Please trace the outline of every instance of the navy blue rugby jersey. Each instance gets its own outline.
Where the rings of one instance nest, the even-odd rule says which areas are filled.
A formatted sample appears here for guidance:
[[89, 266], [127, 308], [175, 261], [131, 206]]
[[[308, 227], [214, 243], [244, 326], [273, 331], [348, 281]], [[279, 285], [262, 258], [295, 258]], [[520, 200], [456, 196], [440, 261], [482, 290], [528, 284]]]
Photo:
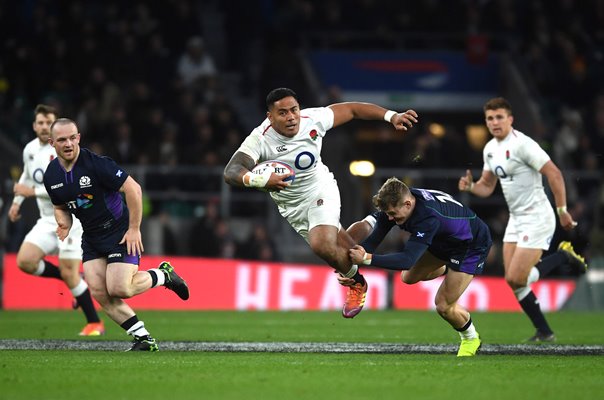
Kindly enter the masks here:
[[[398, 227], [410, 233], [410, 237], [402, 253], [383, 255], [373, 255], [372, 264], [384, 267], [401, 267], [396, 269], [407, 269], [414, 265], [426, 249], [435, 256], [445, 261], [461, 258], [471, 249], [488, 251], [492, 243], [489, 227], [477, 216], [475, 212], [445, 192], [429, 189], [409, 188], [416, 199], [415, 207], [409, 219]], [[371, 234], [361, 245], [369, 252], [373, 252], [378, 246], [387, 234], [396, 224], [394, 220], [390, 221], [386, 213], [379, 211], [372, 214], [376, 219], [376, 224]]]
[[69, 211], [81, 221], [85, 234], [108, 233], [128, 222], [129, 213], [124, 200], [119, 190], [129, 175], [110, 158], [98, 155], [85, 148], [80, 148], [79, 156], [71, 171], [66, 171], [56, 158], [50, 162], [45, 172], [43, 181], [51, 200], [54, 205], [67, 205]]

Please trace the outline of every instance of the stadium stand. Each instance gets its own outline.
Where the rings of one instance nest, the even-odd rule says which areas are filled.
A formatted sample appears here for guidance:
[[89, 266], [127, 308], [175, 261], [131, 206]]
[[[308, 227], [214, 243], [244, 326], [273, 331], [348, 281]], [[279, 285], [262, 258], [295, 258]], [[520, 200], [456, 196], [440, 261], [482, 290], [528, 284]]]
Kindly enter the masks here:
[[[317, 50], [390, 51], [448, 50], [461, 53], [477, 63], [490, 54], [502, 54], [502, 69], [514, 70], [516, 80], [507, 77], [501, 91], [523, 106], [517, 118], [526, 132], [531, 132], [574, 180], [568, 182], [571, 207], [581, 225], [571, 238], [560, 232], [556, 240], [572, 239], [578, 250], [589, 257], [591, 234], [604, 230], [602, 183], [604, 137], [604, 1], [426, 1], [402, 8], [399, 1], [352, 0], [345, 3], [334, 0], [251, 1], [206, 1], [180, 0], [123, 2], [94, 0], [13, 2], [0, 0], [0, 143], [5, 155], [0, 161], [4, 207], [1, 226], [4, 249], [12, 251], [20, 233], [28, 230], [6, 223], [6, 203], [11, 199], [12, 178], [18, 177], [21, 149], [31, 136], [31, 110], [40, 101], [57, 106], [61, 115], [76, 119], [83, 133], [83, 146], [108, 155], [131, 168], [147, 194], [149, 252], [191, 254], [199, 250], [187, 241], [176, 240], [174, 232], [193, 232], [210, 237], [217, 234], [201, 227], [218, 200], [218, 219], [226, 224], [221, 234], [230, 238], [220, 257], [250, 256], [245, 245], [257, 220], [291, 240], [292, 248], [303, 248], [281, 224], [261, 193], [225, 190], [220, 172], [230, 154], [263, 114], [265, 92], [276, 86], [293, 86], [305, 104], [327, 104], [342, 98], [338, 87], [325, 87], [307, 62], [310, 53]], [[469, 159], [474, 168], [480, 168], [480, 151], [469, 146], [465, 134], [467, 125], [482, 124], [481, 109], [470, 112], [420, 112], [423, 123], [397, 146], [408, 150], [402, 154], [383, 151], [392, 147], [392, 137], [379, 142], [365, 142], [363, 133], [377, 129], [372, 124], [358, 124], [334, 133], [324, 158], [337, 175], [345, 194], [343, 222], [351, 222], [368, 209], [362, 194], [373, 187], [347, 175], [346, 165], [358, 156], [371, 159], [385, 172], [416, 170], [447, 170], [467, 168]], [[496, 236], [502, 219], [501, 206], [472, 200], [476, 209], [490, 222]], [[442, 121], [447, 135], [434, 137], [427, 122]], [[299, 260], [309, 256], [286, 251], [279, 257], [287, 254]], [[430, 185], [429, 173], [416, 179]]]

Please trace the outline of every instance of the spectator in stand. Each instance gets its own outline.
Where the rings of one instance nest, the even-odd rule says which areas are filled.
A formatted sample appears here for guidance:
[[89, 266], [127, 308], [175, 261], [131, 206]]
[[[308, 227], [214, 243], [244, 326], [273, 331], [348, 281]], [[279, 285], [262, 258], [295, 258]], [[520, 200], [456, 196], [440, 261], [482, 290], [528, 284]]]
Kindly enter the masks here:
[[184, 87], [197, 86], [201, 88], [206, 84], [202, 81], [215, 78], [217, 72], [213, 58], [206, 50], [204, 46], [204, 42], [202, 38], [198, 36], [192, 36], [187, 42], [186, 49], [179, 59], [177, 68], [178, 74], [182, 81]]

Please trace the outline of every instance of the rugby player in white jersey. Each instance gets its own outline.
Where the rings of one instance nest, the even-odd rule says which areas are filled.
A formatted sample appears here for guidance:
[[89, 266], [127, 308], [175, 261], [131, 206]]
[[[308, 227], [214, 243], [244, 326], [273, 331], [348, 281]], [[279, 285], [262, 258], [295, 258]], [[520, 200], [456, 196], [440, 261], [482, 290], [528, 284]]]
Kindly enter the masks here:
[[[327, 107], [301, 109], [295, 92], [287, 88], [276, 88], [269, 93], [266, 100], [267, 118], [251, 132], [234, 154], [225, 169], [224, 180], [231, 185], [267, 189], [281, 214], [306, 241], [314, 252], [343, 276], [354, 279], [356, 283], [350, 286], [342, 312], [344, 318], [352, 318], [360, 312], [365, 302], [367, 283], [358, 270], [358, 266], [351, 263], [348, 252], [357, 242], [340, 226], [340, 213], [341, 203], [339, 190], [335, 178], [321, 159], [322, 141], [328, 130], [355, 119], [372, 120], [384, 120], [390, 123], [398, 130], [408, 131], [417, 121], [417, 114], [414, 110], [398, 113], [370, 103], [352, 102], [333, 104]], [[288, 164], [296, 170], [294, 184], [284, 181], [290, 175], [278, 175], [268, 171], [262, 175], [251, 174], [251, 170], [258, 163], [267, 160], [278, 160]]]
[[481, 178], [475, 183], [469, 170], [459, 179], [458, 188], [462, 191], [468, 191], [480, 197], [487, 197], [492, 194], [499, 179], [510, 215], [503, 239], [503, 257], [506, 282], [512, 289], [522, 308], [534, 325], [536, 332], [528, 341], [533, 342], [550, 342], [555, 340], [555, 336], [548, 324], [540, 308], [539, 303], [531, 289], [530, 285], [560, 265], [567, 263], [584, 272], [587, 266], [584, 259], [575, 252], [570, 242], [562, 241], [556, 252], [541, 260], [543, 250], [548, 250], [556, 227], [556, 223], [554, 211], [545, 193], [542, 180], [542, 174], [546, 177], [553, 194], [560, 223], [563, 229], [571, 231], [577, 224], [567, 210], [566, 193], [563, 175], [545, 151], [531, 138], [512, 127], [513, 119], [511, 106], [507, 100], [500, 97], [489, 100], [484, 106], [486, 125], [493, 137], [485, 146], [483, 152], [484, 165]]
[[[104, 326], [95, 309], [87, 283], [82, 278], [79, 272], [82, 255], [81, 241], [82, 227], [78, 220], [74, 219], [73, 227], [66, 241], [60, 241], [56, 234], [57, 224], [54, 217], [54, 208], [43, 184], [43, 176], [49, 162], [56, 157], [56, 151], [49, 143], [50, 127], [56, 118], [56, 110], [51, 106], [40, 104], [35, 108], [33, 127], [37, 137], [27, 144], [23, 151], [23, 172], [18, 182], [14, 186], [14, 199], [9, 211], [9, 219], [14, 223], [21, 217], [20, 210], [22, 202], [28, 197], [35, 197], [40, 214], [36, 224], [25, 237], [17, 255], [17, 264], [22, 271], [37, 276], [61, 279], [65, 282], [85, 315], [88, 324], [80, 331], [80, 336], [96, 336], [104, 334]], [[58, 254], [60, 266], [56, 266], [43, 258], [52, 254]]]

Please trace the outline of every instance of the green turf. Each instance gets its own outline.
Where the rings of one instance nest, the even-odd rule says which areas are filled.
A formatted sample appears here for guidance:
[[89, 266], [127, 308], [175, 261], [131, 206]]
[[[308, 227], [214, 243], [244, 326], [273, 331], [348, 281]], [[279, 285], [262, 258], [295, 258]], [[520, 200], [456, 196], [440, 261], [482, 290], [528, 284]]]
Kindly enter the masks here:
[[[418, 343], [457, 343], [458, 337], [456, 332], [434, 312], [386, 311], [364, 311], [353, 319], [343, 319], [338, 312], [173, 312], [139, 311], [137, 316], [145, 322], [146, 326], [159, 340], [232, 341], [289, 341]], [[82, 313], [71, 311], [36, 311], [30, 312], [0, 311], [0, 338], [34, 338], [73, 339], [84, 323]], [[549, 314], [547, 318], [558, 337], [558, 344], [604, 344], [604, 312], [558, 312]], [[472, 313], [474, 323], [485, 343], [500, 344], [518, 344], [534, 333], [526, 316], [521, 313]], [[111, 340], [129, 340], [122, 329], [101, 314], [106, 323], [107, 333], [102, 339]]]
[[[598, 399], [604, 391], [604, 356], [508, 355], [486, 355], [460, 360], [453, 355], [270, 353], [162, 352], [151, 354], [92, 351], [48, 351], [2, 350], [0, 354], [0, 399], [170, 399], [523, 399]], [[434, 313], [389, 311], [385, 312], [365, 311], [353, 320], [344, 320], [335, 312], [160, 312], [140, 311], [139, 315], [153, 334], [161, 341], [257, 341], [425, 343], [457, 344], [458, 335]], [[19, 338], [78, 339], [75, 335], [83, 323], [79, 312], [1, 312], [0, 316], [0, 339]], [[548, 314], [548, 318], [558, 337], [558, 344], [604, 344], [604, 313], [559, 313]], [[520, 344], [532, 331], [526, 317], [518, 313], [474, 313], [473, 319], [486, 344]], [[126, 348], [129, 339], [117, 325], [107, 322], [107, 336], [81, 340], [123, 340]]]

